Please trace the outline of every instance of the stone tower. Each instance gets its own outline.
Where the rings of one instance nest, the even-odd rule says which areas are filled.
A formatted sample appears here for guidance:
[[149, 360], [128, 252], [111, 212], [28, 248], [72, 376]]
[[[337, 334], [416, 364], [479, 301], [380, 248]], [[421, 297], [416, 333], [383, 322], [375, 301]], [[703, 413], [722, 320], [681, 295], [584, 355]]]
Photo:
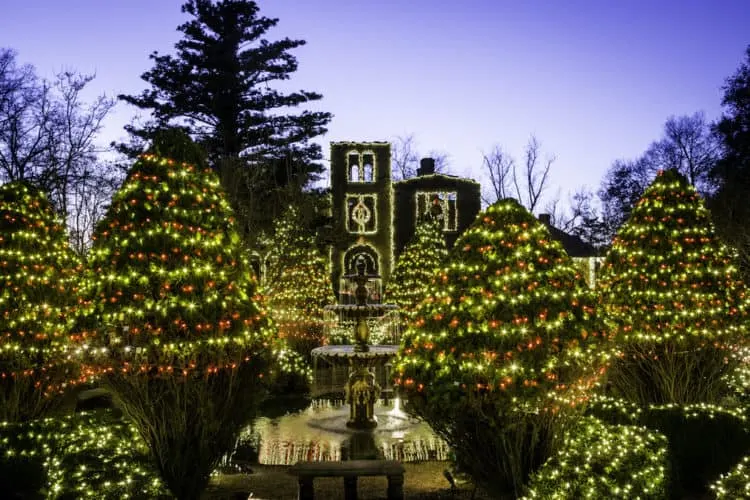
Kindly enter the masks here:
[[383, 283], [390, 277], [393, 258], [393, 207], [391, 179], [391, 153], [390, 144], [386, 142], [335, 142], [331, 144], [330, 165], [333, 226], [334, 234], [338, 235], [333, 242], [331, 260], [333, 285], [341, 303], [353, 303], [348, 280], [343, 279], [344, 275], [356, 273], [357, 260], [365, 262], [367, 274], [379, 274], [381, 279], [371, 281], [370, 301], [379, 301]]

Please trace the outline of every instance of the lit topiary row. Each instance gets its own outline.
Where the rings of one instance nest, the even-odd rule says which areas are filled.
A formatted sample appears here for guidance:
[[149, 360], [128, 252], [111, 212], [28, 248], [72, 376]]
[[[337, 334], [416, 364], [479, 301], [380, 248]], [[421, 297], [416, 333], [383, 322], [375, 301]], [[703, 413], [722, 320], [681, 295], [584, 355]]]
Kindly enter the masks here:
[[42, 462], [45, 495], [47, 499], [73, 498], [121, 499], [126, 498], [169, 498], [162, 482], [149, 460], [148, 451], [133, 425], [107, 414], [75, 414], [61, 419], [45, 419], [23, 424], [0, 423], [0, 443], [3, 449], [3, 461], [25, 460]]
[[711, 489], [714, 493], [717, 499], [750, 499], [750, 455], [748, 455], [731, 471], [727, 474], [722, 475], [716, 482], [711, 485]]
[[569, 433], [560, 451], [546, 462], [542, 468], [531, 477], [526, 499], [549, 499], [554, 500], [587, 498], [596, 499], [604, 498], [643, 499], [666, 498], [667, 440], [665, 436], [642, 427], [617, 425], [608, 425], [592, 417], [586, 417]]

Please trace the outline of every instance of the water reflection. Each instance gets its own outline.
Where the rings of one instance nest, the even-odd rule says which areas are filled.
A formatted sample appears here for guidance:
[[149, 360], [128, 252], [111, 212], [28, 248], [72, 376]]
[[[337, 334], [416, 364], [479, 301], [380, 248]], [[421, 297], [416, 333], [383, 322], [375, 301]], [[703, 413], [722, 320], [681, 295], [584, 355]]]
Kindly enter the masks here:
[[405, 462], [432, 460], [447, 460], [449, 450], [446, 444], [434, 434], [427, 424], [412, 418], [401, 409], [401, 401], [397, 398], [387, 400], [381, 400], [374, 410], [379, 425], [372, 431], [358, 431], [347, 428], [346, 423], [349, 417], [348, 407], [342, 399], [315, 399], [304, 409], [290, 412], [282, 416], [276, 415], [257, 418], [243, 433], [234, 457], [242, 454], [241, 447], [249, 447], [257, 451], [257, 463], [271, 465], [290, 465], [300, 461], [328, 461], [376, 458], [393, 459]]

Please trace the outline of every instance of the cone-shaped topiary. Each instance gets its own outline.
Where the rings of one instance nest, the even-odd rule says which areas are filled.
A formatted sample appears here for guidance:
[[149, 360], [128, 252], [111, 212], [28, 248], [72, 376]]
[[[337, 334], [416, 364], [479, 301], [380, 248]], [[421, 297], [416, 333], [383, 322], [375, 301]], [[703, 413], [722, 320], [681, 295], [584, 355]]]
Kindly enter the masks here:
[[638, 403], [671, 403], [716, 402], [724, 394], [725, 382], [721, 379], [734, 368], [736, 358], [729, 351], [744, 334], [747, 318], [745, 289], [733, 264], [730, 252], [715, 235], [708, 212], [696, 191], [678, 171], [670, 170], [659, 174], [632, 210], [630, 218], [619, 231], [606, 257], [600, 281], [603, 315], [609, 331], [614, 335], [620, 354], [610, 372], [610, 382], [621, 396]]
[[53, 409], [59, 398], [54, 397], [66, 382], [73, 379], [72, 367], [68, 360], [67, 337], [78, 281], [79, 264], [69, 245], [65, 226], [55, 213], [44, 194], [23, 182], [11, 182], [0, 187], [0, 421], [18, 421], [36, 418]]
[[413, 312], [419, 303], [426, 297], [428, 289], [435, 275], [435, 271], [444, 264], [448, 254], [441, 224], [431, 218], [426, 218], [418, 222], [414, 237], [405, 247], [399, 256], [387, 287], [385, 298], [385, 302], [398, 305], [403, 312], [409, 313]]
[[280, 337], [284, 338], [292, 349], [305, 357], [309, 357], [310, 350], [324, 344], [324, 306], [335, 303], [330, 276], [329, 262], [320, 252], [316, 246], [314, 237], [305, 233], [301, 226], [300, 214], [296, 208], [291, 207], [274, 223], [275, 231], [272, 246], [273, 250], [267, 260], [265, 285], [263, 291], [267, 298], [268, 310], [277, 325]]
[[554, 452], [569, 414], [579, 414], [588, 389], [595, 384], [602, 370], [592, 354], [603, 340], [594, 311], [595, 297], [560, 244], [552, 239], [547, 229], [514, 200], [505, 199], [486, 209], [458, 240], [439, 278], [418, 308], [405, 334], [397, 362], [397, 382], [408, 395], [411, 406], [454, 448], [458, 466], [498, 493], [511, 492], [519, 496], [526, 478]]
[[232, 445], [240, 426], [252, 416], [264, 392], [273, 332], [255, 297], [255, 283], [245, 258], [231, 210], [219, 186], [219, 178], [209, 169], [183, 160], [200, 161], [201, 155], [186, 135], [170, 130], [157, 137], [151, 150], [136, 162], [95, 232], [84, 296], [91, 328], [81, 334], [81, 339], [90, 339], [94, 360], [91, 368], [103, 385], [112, 391], [145, 440], [168, 489], [179, 499], [198, 499], [222, 454]]

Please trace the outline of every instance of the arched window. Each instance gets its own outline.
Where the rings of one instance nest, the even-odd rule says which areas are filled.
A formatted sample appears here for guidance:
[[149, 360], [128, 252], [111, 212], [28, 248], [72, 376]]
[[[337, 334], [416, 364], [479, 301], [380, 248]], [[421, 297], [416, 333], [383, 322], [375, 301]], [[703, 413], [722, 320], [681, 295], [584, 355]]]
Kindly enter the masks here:
[[348, 181], [357, 183], [363, 181], [361, 170], [359, 153], [355, 152], [350, 152], [348, 155]]
[[374, 154], [371, 152], [366, 152], [362, 154], [363, 173], [362, 180], [364, 182], [375, 182], [375, 177]]

